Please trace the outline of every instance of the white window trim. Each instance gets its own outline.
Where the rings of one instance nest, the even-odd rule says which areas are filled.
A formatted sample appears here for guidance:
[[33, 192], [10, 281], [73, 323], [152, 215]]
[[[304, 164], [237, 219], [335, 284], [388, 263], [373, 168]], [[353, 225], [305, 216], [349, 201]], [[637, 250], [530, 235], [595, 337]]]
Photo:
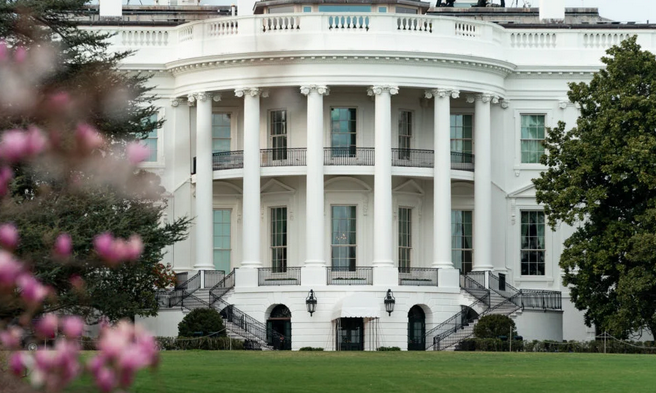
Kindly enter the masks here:
[[266, 144], [267, 148], [273, 148], [271, 132], [271, 126], [272, 128], [271, 119], [271, 113], [277, 111], [286, 111], [286, 127], [287, 149], [292, 148], [291, 141], [291, 132], [290, 128], [291, 124], [290, 117], [290, 110], [286, 108], [271, 108], [267, 110], [266, 129], [266, 136], [267, 140]]
[[240, 150], [239, 138], [244, 133], [238, 128], [239, 124], [238, 119], [240, 115], [239, 108], [235, 107], [212, 107], [212, 115], [219, 114], [230, 114], [231, 118], [231, 132], [230, 151]]
[[396, 267], [399, 267], [399, 224], [398, 213], [400, 208], [410, 208], [412, 211], [411, 234], [412, 248], [411, 267], [415, 267], [419, 268], [426, 267], [431, 267], [429, 262], [427, 266], [421, 265], [421, 261], [430, 261], [426, 258], [423, 246], [423, 236], [420, 231], [421, 225], [420, 221], [422, 218], [422, 209], [423, 205], [422, 200], [425, 196], [417, 196], [405, 194], [397, 194], [393, 195], [393, 206], [394, 210], [393, 215], [394, 254], [393, 259]]
[[[336, 108], [354, 108], [356, 111], [356, 148], [367, 147], [373, 147], [373, 142], [371, 146], [365, 146], [363, 145], [365, 129], [364, 128], [364, 118], [365, 113], [363, 109], [362, 104], [355, 101], [336, 101], [325, 102], [329, 100], [324, 99], [324, 147], [332, 147], [331, 109]], [[373, 128], [373, 121], [372, 126]]]
[[[232, 205], [218, 205], [214, 204], [212, 211], [219, 210], [230, 210], [230, 246], [229, 250], [230, 252], [229, 271], [224, 272], [227, 276], [231, 272], [234, 267], [233, 262], [235, 260], [234, 255], [235, 248], [234, 244], [235, 224], [236, 219], [235, 208], [232, 207]], [[212, 245], [212, 264], [214, 267], [214, 261], [213, 257], [215, 248], [213, 243]], [[214, 225], [213, 216], [212, 218], [212, 231]], [[212, 239], [214, 236], [212, 232]], [[219, 249], [222, 250], [227, 250], [225, 249]]]
[[[542, 171], [546, 168], [544, 165], [537, 163], [521, 163], [521, 117], [524, 115], [543, 115], [545, 118], [545, 138], [546, 136], [546, 128], [552, 128], [554, 123], [553, 113], [554, 113], [553, 109], [543, 107], [539, 108], [535, 107], [526, 107], [522, 108], [516, 108], [514, 112], [515, 137], [514, 140], [514, 171], [527, 170], [533, 170]], [[515, 176], [519, 176], [517, 172]]]
[[507, 256], [508, 259], [514, 261], [512, 265], [514, 272], [514, 283], [519, 284], [522, 282], [544, 282], [553, 283], [555, 277], [560, 277], [560, 269], [553, 251], [554, 247], [555, 234], [548, 225], [545, 215], [545, 275], [541, 276], [533, 275], [521, 275], [521, 213], [524, 211], [544, 211], [542, 206], [526, 201], [517, 200], [514, 210], [516, 221], [514, 230], [511, 229], [509, 233], [513, 234], [512, 241], [511, 255]]
[[[449, 116], [458, 115], [472, 115], [472, 138], [471, 136], [472, 144], [472, 152], [471, 154], [475, 156], [476, 140], [476, 116], [474, 108], [455, 108], [458, 110], [452, 110]], [[451, 126], [451, 122], [449, 125], [449, 144], [452, 139], [450, 134]]]
[[418, 118], [416, 110], [405, 107], [399, 107], [394, 110], [392, 115], [393, 133], [393, 148], [400, 148], [399, 141], [400, 137], [399, 128], [400, 112], [404, 111], [411, 113], [411, 128], [410, 145], [410, 149], [416, 149], [418, 145], [416, 141], [417, 141], [417, 132], [420, 128], [417, 127], [417, 122]]
[[[156, 130], [157, 134], [157, 159], [154, 161], [145, 161], [140, 164], [140, 167], [146, 169], [160, 169], [165, 167], [165, 153], [164, 155], [165, 143], [164, 138], [166, 134], [165, 130], [170, 122], [166, 121], [161, 127]], [[161, 120], [166, 118], [165, 113], [164, 107], [160, 107], [154, 115], [157, 117], [157, 121]]]

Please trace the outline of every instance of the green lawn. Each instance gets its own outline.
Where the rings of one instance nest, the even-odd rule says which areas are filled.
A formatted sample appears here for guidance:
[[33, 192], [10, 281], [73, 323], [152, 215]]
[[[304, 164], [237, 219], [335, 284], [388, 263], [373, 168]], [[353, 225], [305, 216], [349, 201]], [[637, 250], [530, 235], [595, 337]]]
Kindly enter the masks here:
[[644, 355], [541, 353], [383, 352], [322, 352], [171, 351], [162, 353], [162, 360], [158, 373], [144, 372], [138, 376], [133, 392], [138, 393], [271, 392], [463, 392], [530, 392], [656, 392], [656, 356]]

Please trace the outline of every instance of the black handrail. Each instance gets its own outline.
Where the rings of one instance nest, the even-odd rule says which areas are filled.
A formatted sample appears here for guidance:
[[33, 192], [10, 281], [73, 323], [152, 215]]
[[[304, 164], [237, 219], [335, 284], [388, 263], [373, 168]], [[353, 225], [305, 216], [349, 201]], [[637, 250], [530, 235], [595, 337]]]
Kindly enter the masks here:
[[268, 149], [261, 149], [261, 167], [295, 166], [306, 166], [306, 148], [270, 148]]
[[225, 277], [225, 272], [222, 270], [205, 270], [204, 273], [204, 288], [211, 288], [219, 282]]
[[460, 275], [460, 286], [477, 300], [488, 299], [488, 307], [489, 305], [489, 290], [472, 278], [468, 276], [464, 275]]
[[213, 304], [223, 296], [231, 289], [235, 286], [235, 268], [229, 274], [224, 276], [224, 278], [211, 288], [209, 292], [210, 294], [210, 303]]
[[398, 267], [399, 275], [399, 285], [406, 286], [404, 285], [421, 286], [438, 286], [438, 277], [439, 269], [435, 268], [422, 268], [402, 267]]
[[200, 288], [201, 279], [200, 276], [200, 271], [182, 283], [177, 285], [175, 289], [169, 293], [169, 306], [173, 307], [181, 303], [183, 299], [191, 294]]
[[434, 167], [434, 150], [418, 149], [392, 148], [392, 166], [409, 167], [432, 168]]
[[466, 326], [474, 320], [471, 317], [470, 309], [474, 309], [477, 305], [482, 304], [489, 308], [489, 293], [487, 298], [477, 300], [453, 316], [427, 332], [425, 333], [427, 349], [432, 348], [435, 350], [440, 350], [440, 343], [448, 336], [455, 333]]
[[375, 149], [372, 147], [356, 147], [324, 147], [324, 165], [336, 165], [343, 166], [341, 165], [358, 166], [373, 166], [375, 163]]
[[558, 291], [522, 289], [521, 292], [521, 304], [522, 308], [550, 310], [562, 310], [562, 293]]
[[243, 150], [238, 150], [236, 151], [213, 152], [212, 157], [212, 162], [213, 170], [238, 169], [243, 167], [244, 154]]
[[214, 305], [214, 307], [221, 310], [220, 312], [224, 320], [230, 322], [246, 332], [261, 340], [262, 342], [267, 343], [266, 327], [263, 323], [256, 320], [233, 305], [230, 304], [221, 299], [217, 299]]
[[258, 268], [258, 286], [272, 286], [295, 285], [301, 285], [301, 267], [288, 267], [284, 269], [274, 268]]
[[352, 270], [346, 267], [327, 267], [327, 285], [373, 285], [373, 267], [356, 267]]
[[470, 171], [474, 171], [475, 165], [474, 155], [470, 153], [454, 152], [453, 150], [451, 153], [451, 169], [458, 170]]

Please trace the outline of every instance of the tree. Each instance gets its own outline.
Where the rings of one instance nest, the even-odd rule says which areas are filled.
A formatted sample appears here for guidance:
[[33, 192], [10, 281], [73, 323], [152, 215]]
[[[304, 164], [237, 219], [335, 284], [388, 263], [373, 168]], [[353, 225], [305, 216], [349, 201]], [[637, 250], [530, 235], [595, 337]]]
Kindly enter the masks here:
[[185, 316], [178, 326], [180, 337], [207, 336], [214, 333], [216, 337], [225, 337], [226, 333], [224, 327], [223, 321], [218, 311], [212, 308], [199, 308], [193, 310]]
[[564, 271], [564, 284], [571, 286], [571, 297], [577, 309], [585, 311], [585, 322], [624, 337], [645, 327], [656, 335], [656, 96], [656, 58], [652, 53], [641, 50], [634, 36], [609, 49], [602, 61], [607, 67], [595, 74], [590, 83], [570, 83], [569, 100], [581, 107], [581, 115], [573, 129], [566, 131], [563, 122], [549, 132], [545, 142], [546, 152], [541, 161], [548, 169], [534, 180], [537, 201], [543, 204], [552, 230], [561, 222], [577, 227], [574, 233], [565, 243], [559, 264]]
[[[153, 315], [157, 313], [156, 285], [161, 285], [161, 261], [165, 247], [185, 238], [190, 221], [185, 217], [162, 225], [163, 212], [166, 206], [158, 177], [147, 172], [118, 174], [82, 165], [89, 158], [111, 156], [134, 140], [146, 137], [151, 130], [163, 124], [152, 116], [158, 111], [152, 104], [154, 98], [145, 86], [148, 76], [118, 72], [118, 63], [130, 53], [114, 53], [108, 50], [107, 35], [78, 29], [70, 17], [84, 11], [85, 0], [17, 0], [0, 2], [0, 36], [13, 48], [25, 47], [35, 58], [38, 50], [44, 59], [32, 78], [25, 78], [32, 84], [15, 86], [15, 92], [29, 92], [32, 100], [21, 105], [0, 106], [0, 130], [37, 126], [49, 134], [58, 133], [63, 149], [77, 143], [76, 124], [82, 123], [100, 132], [104, 139], [103, 145], [76, 155], [59, 154], [57, 163], [50, 156], [35, 165], [13, 164], [14, 175], [10, 188], [11, 196], [0, 209], [0, 223], [13, 222], [19, 229], [22, 240], [15, 254], [28, 263], [38, 278], [56, 290], [57, 300], [46, 304], [44, 311], [65, 311], [87, 316], [90, 323], [101, 314], [113, 320], [141, 315]], [[144, 253], [138, 261], [111, 269], [103, 265], [93, 250], [93, 237], [102, 232], [109, 232], [118, 237], [127, 237], [136, 232], [146, 244]], [[69, 233], [73, 239], [73, 257], [63, 266], [51, 252], [53, 241], [59, 233]], [[8, 320], [23, 311], [16, 304], [0, 304], [0, 320]], [[83, 297], [71, 282], [71, 278], [81, 278], [87, 287]], [[64, 178], [78, 177], [85, 187], [72, 187]]]
[[496, 314], [488, 314], [490, 315], [483, 316], [474, 327], [474, 336], [477, 338], [497, 338], [502, 336], [507, 337], [512, 332], [512, 338], [517, 337], [517, 333], [514, 321], [510, 318], [508, 316]]

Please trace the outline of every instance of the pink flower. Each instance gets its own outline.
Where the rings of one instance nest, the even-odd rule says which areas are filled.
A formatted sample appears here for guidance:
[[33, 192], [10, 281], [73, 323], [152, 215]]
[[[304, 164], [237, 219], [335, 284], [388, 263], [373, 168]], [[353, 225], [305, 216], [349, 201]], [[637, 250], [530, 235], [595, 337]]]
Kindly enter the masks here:
[[21, 289], [21, 297], [28, 305], [32, 306], [36, 306], [40, 304], [43, 300], [47, 296], [48, 292], [47, 288], [41, 284], [38, 280], [29, 274], [23, 274], [17, 278], [17, 286]]
[[114, 238], [110, 233], [106, 232], [96, 236], [94, 240], [94, 248], [100, 257], [106, 260], [111, 261], [116, 261], [115, 249], [114, 244]]
[[42, 318], [37, 321], [35, 325], [35, 331], [37, 335], [43, 338], [54, 338], [56, 334], [58, 326], [58, 319], [56, 315], [52, 314], [45, 314]]
[[19, 276], [22, 270], [22, 265], [14, 259], [13, 255], [5, 251], [0, 250], [0, 289], [4, 287], [7, 288], [14, 288], [16, 280]]
[[80, 317], [76, 316], [66, 316], [61, 319], [61, 329], [64, 334], [65, 335], [70, 338], [76, 338], [80, 337], [83, 331], [84, 327], [84, 322]]
[[95, 376], [95, 380], [96, 384], [101, 391], [106, 393], [111, 391], [117, 386], [117, 382], [115, 374], [113, 371], [105, 367], [101, 367], [98, 371]]
[[19, 352], [14, 352], [11, 356], [9, 364], [10, 369], [13, 374], [19, 377], [23, 376], [26, 370], [26, 366], [23, 357], [23, 353]]
[[5, 330], [0, 332], [0, 341], [6, 349], [15, 349], [19, 348], [23, 331], [20, 327], [13, 326]]
[[0, 157], [6, 161], [11, 163], [30, 158], [44, 150], [46, 145], [46, 140], [42, 132], [37, 128], [32, 126], [28, 131], [14, 130], [5, 131], [0, 142]]
[[144, 246], [140, 236], [135, 234], [131, 236], [127, 243], [125, 258], [126, 260], [135, 261], [140, 257], [143, 252]]
[[71, 103], [70, 95], [66, 91], [62, 91], [50, 95], [49, 100], [50, 105], [54, 109], [63, 109]]
[[14, 58], [16, 62], [16, 63], [20, 64], [24, 62], [27, 58], [27, 51], [25, 47], [21, 46], [20, 46], [18, 47], [17, 47], [15, 52], [14, 54]]
[[0, 246], [10, 250], [14, 250], [18, 246], [19, 240], [19, 236], [18, 231], [15, 225], [9, 223], [0, 225]]
[[56, 256], [64, 258], [69, 257], [71, 253], [72, 247], [72, 240], [69, 234], [63, 233], [58, 236], [55, 242], [53, 251]]
[[26, 139], [26, 155], [30, 157], [34, 156], [42, 152], [45, 148], [47, 144], [47, 141], [41, 130], [31, 125], [27, 132]]
[[128, 160], [131, 164], [135, 165], [140, 163], [147, 159], [150, 155], [150, 151], [148, 147], [139, 142], [133, 142], [128, 144], [126, 148], [126, 152]]
[[90, 151], [100, 147], [103, 145], [104, 141], [102, 137], [95, 128], [88, 124], [84, 123], [77, 124], [76, 134], [75, 134], [78, 147], [79, 148], [85, 151]]

